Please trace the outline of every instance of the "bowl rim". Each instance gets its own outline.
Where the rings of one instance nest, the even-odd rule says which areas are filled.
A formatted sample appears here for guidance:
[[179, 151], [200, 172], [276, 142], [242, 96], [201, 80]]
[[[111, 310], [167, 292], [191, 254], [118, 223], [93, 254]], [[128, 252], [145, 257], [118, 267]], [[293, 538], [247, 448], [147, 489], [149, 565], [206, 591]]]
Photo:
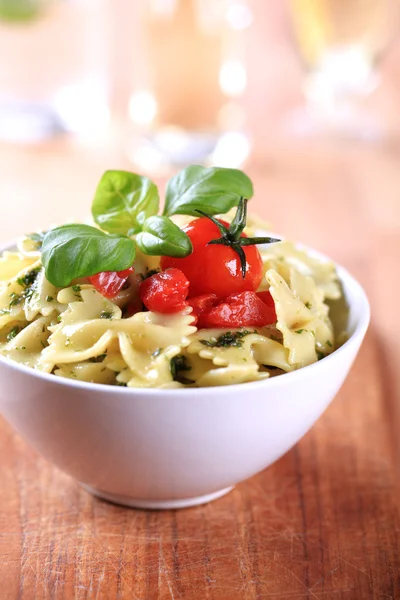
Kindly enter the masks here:
[[[323, 261], [335, 263], [339, 279], [346, 289], [352, 289], [352, 296], [358, 299], [358, 306], [356, 322], [353, 332], [344, 343], [330, 354], [319, 361], [298, 369], [278, 376], [255, 381], [218, 386], [211, 386], [195, 388], [164, 388], [128, 387], [81, 381], [57, 376], [39, 371], [10, 359], [0, 354], [0, 365], [5, 365], [18, 372], [25, 373], [44, 382], [55, 384], [85, 391], [105, 394], [114, 393], [132, 397], [145, 396], [152, 397], [161, 395], [165, 398], [178, 395], [182, 397], [203, 395], [208, 392], [212, 394], [221, 395], [235, 393], [241, 390], [253, 389], [262, 387], [267, 390], [288, 383], [304, 376], [312, 370], [320, 369], [330, 361], [335, 361], [337, 357], [348, 351], [350, 347], [361, 342], [368, 328], [370, 320], [370, 306], [366, 292], [359, 282], [348, 270], [325, 255], [303, 244], [295, 244]], [[0, 253], [15, 248], [16, 241], [0, 244]]]

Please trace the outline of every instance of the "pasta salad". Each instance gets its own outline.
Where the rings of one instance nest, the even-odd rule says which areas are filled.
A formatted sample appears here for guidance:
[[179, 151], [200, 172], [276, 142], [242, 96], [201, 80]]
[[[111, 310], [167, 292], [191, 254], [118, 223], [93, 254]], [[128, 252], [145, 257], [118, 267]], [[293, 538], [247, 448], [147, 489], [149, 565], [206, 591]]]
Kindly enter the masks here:
[[131, 387], [183, 388], [227, 385], [266, 379], [304, 367], [329, 355], [339, 345], [330, 314], [330, 304], [341, 299], [342, 293], [335, 266], [310, 255], [290, 242], [266, 235], [267, 226], [254, 217], [247, 216], [247, 204], [253, 193], [251, 180], [240, 170], [191, 166], [179, 173], [167, 183], [164, 211], [159, 215], [159, 193], [154, 183], [145, 177], [123, 171], [107, 171], [101, 179], [92, 204], [94, 226], [74, 223], [24, 236], [15, 249], [5, 251], [0, 259], [0, 352], [3, 356], [43, 372], [81, 381]]

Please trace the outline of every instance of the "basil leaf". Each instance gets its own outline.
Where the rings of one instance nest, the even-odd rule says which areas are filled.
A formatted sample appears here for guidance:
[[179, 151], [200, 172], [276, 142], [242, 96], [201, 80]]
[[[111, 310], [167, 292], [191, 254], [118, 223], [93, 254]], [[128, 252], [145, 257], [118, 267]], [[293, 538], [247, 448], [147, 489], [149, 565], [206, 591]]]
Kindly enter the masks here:
[[210, 215], [226, 213], [238, 203], [241, 197], [251, 198], [253, 194], [253, 187], [249, 178], [241, 170], [215, 167], [209, 168], [193, 165], [181, 171], [168, 181], [166, 192], [166, 201], [163, 215], [183, 214], [197, 216], [196, 210], [200, 209]]
[[44, 237], [42, 248], [42, 262], [44, 266], [47, 280], [57, 287], [67, 287], [74, 278], [85, 277], [104, 271], [118, 271], [123, 270], [131, 266], [135, 257], [135, 246], [133, 241], [127, 237], [118, 235], [108, 235], [101, 231], [88, 225], [76, 224], [69, 224], [50, 230]]
[[138, 246], [146, 255], [167, 256], [183, 258], [191, 253], [193, 249], [190, 238], [174, 223], [168, 217], [162, 216], [154, 216], [147, 219], [143, 226], [143, 231], [137, 235], [136, 240]]
[[149, 178], [125, 171], [110, 170], [105, 172], [98, 185], [92, 205], [92, 212], [94, 220], [102, 229], [111, 233], [117, 233], [131, 235], [141, 230], [141, 226], [146, 218], [157, 213], [159, 206], [159, 196], [157, 187]]

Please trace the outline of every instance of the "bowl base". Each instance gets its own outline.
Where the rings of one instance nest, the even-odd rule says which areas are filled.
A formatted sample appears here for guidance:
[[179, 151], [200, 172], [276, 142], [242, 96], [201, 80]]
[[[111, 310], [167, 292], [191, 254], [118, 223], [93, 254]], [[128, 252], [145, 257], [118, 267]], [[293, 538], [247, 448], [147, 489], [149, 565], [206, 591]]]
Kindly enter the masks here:
[[128, 496], [111, 494], [90, 486], [86, 484], [79, 482], [82, 487], [88, 492], [97, 497], [115, 504], [133, 508], [158, 510], [167, 509], [177, 509], [191, 507], [206, 503], [219, 498], [230, 492], [234, 486], [228, 487], [213, 493], [200, 496], [180, 499], [164, 500], [140, 499], [132, 498]]

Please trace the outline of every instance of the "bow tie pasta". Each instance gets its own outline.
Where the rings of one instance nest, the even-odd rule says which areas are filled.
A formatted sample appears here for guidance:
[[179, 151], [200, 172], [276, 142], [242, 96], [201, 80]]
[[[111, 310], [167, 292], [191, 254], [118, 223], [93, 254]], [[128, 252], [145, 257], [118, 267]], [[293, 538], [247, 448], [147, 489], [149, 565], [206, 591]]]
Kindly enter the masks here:
[[[140, 291], [142, 282], [160, 270], [160, 258], [138, 253], [132, 269], [127, 270], [124, 282], [113, 296], [102, 293], [92, 277], [78, 278], [65, 287], [57, 287], [48, 281], [41, 259], [40, 243], [24, 238], [15, 252], [5, 251], [0, 259], [0, 353], [6, 357], [34, 369], [57, 376], [81, 381], [138, 388], [180, 388], [229, 385], [267, 379], [307, 366], [330, 354], [338, 345], [338, 336], [332, 318], [332, 305], [343, 302], [342, 290], [333, 264], [321, 261], [287, 241], [259, 247], [262, 264], [262, 281], [256, 292], [263, 301], [267, 292], [275, 319], [265, 325], [243, 326], [234, 321], [231, 327], [200, 325], [198, 307], [210, 301], [211, 315], [216, 302], [239, 315], [244, 307], [235, 308], [237, 300], [207, 298], [195, 305], [190, 302], [171, 315], [145, 308]], [[250, 219], [246, 231], [251, 234], [262, 226], [259, 221]], [[193, 218], [182, 217], [185, 225]]]

